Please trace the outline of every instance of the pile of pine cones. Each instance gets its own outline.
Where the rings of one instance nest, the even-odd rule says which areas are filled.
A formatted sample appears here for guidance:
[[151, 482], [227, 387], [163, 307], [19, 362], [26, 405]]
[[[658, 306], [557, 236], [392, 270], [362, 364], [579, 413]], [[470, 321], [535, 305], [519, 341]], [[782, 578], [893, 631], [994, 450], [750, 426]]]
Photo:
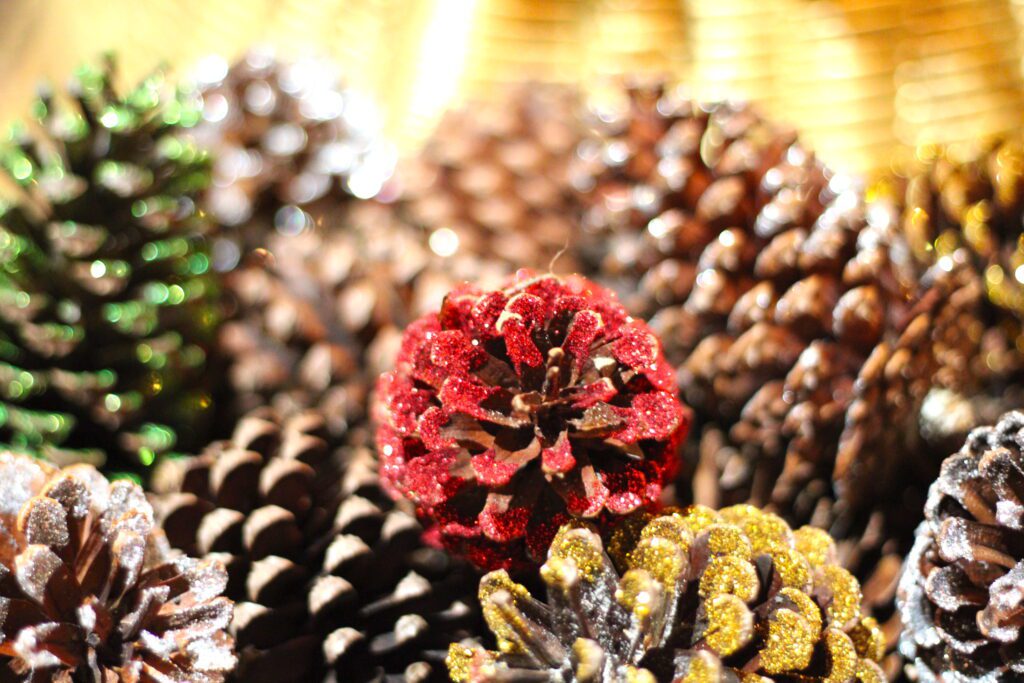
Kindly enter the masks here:
[[448, 113], [419, 152], [402, 159], [382, 134], [373, 105], [341, 83], [331, 65], [252, 52], [235, 65], [208, 58], [191, 81], [175, 84], [158, 72], [127, 93], [116, 89], [113, 61], [78, 71], [67, 93], [45, 94], [0, 145], [0, 463], [0, 681], [494, 681], [652, 682], [657, 681], [1012, 681], [1024, 676], [1024, 424], [1024, 314], [1024, 138], [997, 139], [963, 162], [936, 148], [871, 188], [822, 164], [796, 134], [741, 102], [696, 102], [674, 83], [625, 82], [598, 102], [567, 86], [524, 86]]

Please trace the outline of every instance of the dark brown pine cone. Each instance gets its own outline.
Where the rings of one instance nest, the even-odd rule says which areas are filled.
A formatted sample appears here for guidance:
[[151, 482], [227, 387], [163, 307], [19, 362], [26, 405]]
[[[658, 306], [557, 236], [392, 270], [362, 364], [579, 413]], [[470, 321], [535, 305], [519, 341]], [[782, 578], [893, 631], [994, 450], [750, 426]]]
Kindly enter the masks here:
[[379, 488], [368, 448], [357, 444], [334, 452], [323, 415], [307, 411], [282, 420], [267, 408], [240, 419], [230, 440], [210, 445], [199, 457], [168, 462], [158, 474], [156, 506], [172, 545], [225, 563], [230, 576], [227, 594], [237, 600], [232, 632], [237, 641], [240, 661], [236, 676], [239, 681], [405, 681], [414, 682], [444, 680], [443, 652], [452, 637], [460, 638], [477, 617], [470, 598], [475, 580], [466, 566], [421, 543], [422, 529], [412, 515], [394, 506]]
[[396, 152], [381, 136], [379, 114], [368, 100], [341, 85], [333, 66], [326, 61], [311, 59], [293, 62], [278, 61], [269, 50], [253, 50], [231, 67], [217, 56], [202, 60], [197, 75], [203, 98], [203, 122], [196, 131], [197, 141], [211, 149], [215, 158], [213, 186], [204, 197], [204, 205], [222, 226], [243, 231], [234, 241], [220, 241], [215, 266], [227, 270], [249, 249], [264, 246], [267, 234], [274, 229], [289, 235], [311, 224], [319, 224], [352, 199], [374, 197], [393, 173]]
[[439, 309], [443, 296], [462, 280], [495, 285], [509, 273], [506, 266], [485, 257], [446, 251], [424, 241], [422, 232], [399, 221], [389, 206], [372, 202], [357, 202], [348, 209], [345, 224], [336, 230], [306, 230], [296, 235], [271, 235], [266, 248], [226, 277], [227, 288], [235, 303], [232, 318], [221, 330], [221, 346], [232, 359], [230, 382], [242, 412], [267, 404], [288, 410], [321, 406], [335, 434], [363, 416], [366, 394], [380, 373], [390, 369], [402, 328], [425, 311]]
[[696, 102], [661, 86], [628, 88], [622, 106], [594, 110], [595, 134], [581, 145], [576, 180], [587, 202], [583, 255], [599, 280], [619, 289], [634, 314], [654, 314], [650, 324], [664, 341], [667, 358], [678, 367], [683, 394], [705, 425], [719, 429], [726, 438], [720, 448], [706, 448], [697, 473], [707, 485], [697, 490], [698, 502], [714, 505], [741, 502], [771, 505], [793, 523], [807, 522], [821, 496], [835, 496], [851, 509], [869, 505], [903, 453], [913, 453], [920, 408], [936, 365], [932, 338], [939, 313], [954, 287], [940, 268], [923, 280], [897, 231], [892, 211], [881, 205], [869, 209], [852, 181], [827, 171], [791, 133], [764, 120], [745, 104]]
[[235, 666], [234, 644], [227, 631], [233, 604], [221, 595], [228, 580], [223, 566], [214, 559], [197, 560], [170, 552], [140, 486], [125, 480], [110, 483], [90, 465], [74, 465], [61, 470], [29, 457], [0, 451], [0, 681], [127, 683], [165, 681], [217, 683]]
[[[568, 172], [580, 134], [577, 112], [579, 94], [571, 87], [546, 84], [525, 84], [509, 88], [492, 102], [474, 102], [446, 113], [418, 156], [400, 165], [398, 175], [401, 187], [399, 203], [404, 219], [428, 232], [431, 243], [464, 253], [497, 255], [520, 266], [547, 270], [550, 260], [573, 240], [575, 203]], [[563, 256], [555, 266], [560, 273], [577, 269], [569, 256]]]
[[1024, 640], [1021, 629], [1024, 606], [1024, 414], [1010, 411], [993, 426], [974, 429], [959, 452], [944, 460], [940, 475], [929, 492], [924, 518], [899, 585], [899, 606], [905, 628], [900, 648], [912, 666], [911, 671], [921, 683], [944, 681], [997, 683], [1021, 680], [1024, 675]]

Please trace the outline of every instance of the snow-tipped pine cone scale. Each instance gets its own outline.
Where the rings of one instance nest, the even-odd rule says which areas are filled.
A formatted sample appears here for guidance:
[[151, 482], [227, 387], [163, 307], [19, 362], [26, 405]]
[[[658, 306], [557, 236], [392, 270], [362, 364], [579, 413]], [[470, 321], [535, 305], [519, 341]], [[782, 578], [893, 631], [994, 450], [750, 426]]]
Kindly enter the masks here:
[[961, 450], [944, 461], [941, 474], [930, 490], [924, 517], [900, 582], [898, 600], [904, 628], [901, 648], [920, 683], [936, 683], [940, 681], [1001, 683], [1020, 680], [1024, 673], [1024, 546], [1024, 413], [1014, 412], [1004, 414], [995, 426], [974, 429]]
[[61, 470], [27, 456], [0, 451], [0, 681], [45, 682], [145, 683], [159, 681], [218, 683], [235, 665], [234, 644], [226, 629], [232, 615], [232, 601], [220, 596], [228, 582], [224, 567], [213, 559], [199, 560], [170, 552], [140, 486], [125, 480], [110, 483], [90, 465], [74, 465]]
[[410, 498], [432, 525], [427, 534], [484, 568], [517, 568], [541, 558], [559, 525], [574, 516], [600, 520], [628, 513], [657, 502], [664, 482], [675, 473], [678, 448], [689, 426], [688, 412], [677, 399], [673, 374], [662, 356], [659, 342], [643, 322], [631, 319], [613, 295], [581, 277], [536, 276], [524, 271], [503, 290], [483, 292], [467, 286], [450, 293], [438, 314], [429, 314], [407, 328], [394, 372], [381, 376], [376, 413], [381, 477], [394, 495]]

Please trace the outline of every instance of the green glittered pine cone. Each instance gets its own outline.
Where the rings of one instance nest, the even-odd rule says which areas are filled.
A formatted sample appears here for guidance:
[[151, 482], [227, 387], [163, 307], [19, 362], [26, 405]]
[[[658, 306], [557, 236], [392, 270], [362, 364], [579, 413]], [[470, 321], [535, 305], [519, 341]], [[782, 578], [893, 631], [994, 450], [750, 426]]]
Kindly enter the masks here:
[[193, 102], [156, 74], [125, 94], [114, 87], [114, 63], [109, 58], [102, 66], [79, 69], [69, 86], [66, 101], [44, 92], [35, 103], [29, 123], [13, 128], [0, 152], [0, 165], [14, 186], [13, 199], [0, 203], [0, 443], [62, 459], [109, 454], [115, 467], [146, 465], [171, 446], [187, 447], [197, 437], [202, 417], [209, 409], [205, 348], [215, 320], [208, 257], [193, 199], [208, 181], [208, 160], [178, 136], [199, 118]]

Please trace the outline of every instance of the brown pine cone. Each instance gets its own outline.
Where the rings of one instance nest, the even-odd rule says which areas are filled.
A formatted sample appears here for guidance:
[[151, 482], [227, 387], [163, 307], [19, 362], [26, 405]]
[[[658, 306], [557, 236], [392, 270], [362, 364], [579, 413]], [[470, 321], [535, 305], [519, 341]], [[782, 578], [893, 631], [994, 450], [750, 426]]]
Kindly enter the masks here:
[[[498, 255], [520, 267], [547, 269], [552, 258], [573, 240], [575, 207], [574, 192], [569, 181], [569, 168], [580, 133], [577, 114], [578, 92], [571, 87], [546, 84], [525, 84], [509, 88], [493, 102], [476, 102], [446, 113], [420, 153], [399, 166], [400, 206], [404, 219], [428, 232], [431, 243], [464, 253]], [[577, 268], [567, 254], [556, 262], [558, 272], [570, 272]]]
[[223, 566], [214, 559], [197, 560], [170, 552], [153, 518], [153, 511], [139, 486], [126, 480], [109, 482], [91, 466], [77, 465], [59, 469], [25, 456], [0, 451], [0, 681], [114, 682], [169, 681], [221, 682], [235, 664], [234, 645], [226, 630], [232, 614], [232, 601], [220, 596], [228, 580]]
[[[587, 239], [582, 253], [598, 279], [620, 290], [634, 314], [654, 314], [650, 324], [664, 341], [667, 358], [678, 367], [683, 394], [705, 424], [718, 428], [726, 438], [720, 449], [705, 449], [697, 471], [707, 483], [697, 501], [711, 505], [744, 502], [772, 506], [793, 523], [807, 522], [820, 496], [836, 496], [852, 509], [870, 505], [902, 454], [915, 452], [918, 414], [936, 365], [932, 339], [942, 306], [956, 287], [941, 268], [922, 278], [895, 228], [893, 213], [880, 205], [870, 208], [849, 180], [831, 173], [788, 131], [763, 120], [749, 106], [733, 103], [699, 103], [659, 86], [628, 88], [622, 107], [595, 110], [595, 134], [581, 146], [575, 183], [585, 190]], [[627, 282], [641, 282], [632, 292]]]
[[273, 229], [288, 235], [313, 224], [319, 225], [352, 199], [374, 197], [393, 173], [396, 152], [382, 137], [377, 109], [365, 98], [341, 85], [333, 66], [324, 60], [279, 61], [266, 49], [251, 51], [231, 67], [219, 57], [203, 59], [196, 75], [203, 96], [203, 122], [196, 131], [197, 140], [212, 150], [215, 158], [213, 186], [203, 199], [204, 206], [223, 227], [242, 231], [233, 242], [220, 242], [215, 265], [222, 270], [230, 269], [250, 248], [264, 246], [266, 237]]
[[[903, 211], [903, 228], [915, 256], [923, 263], [954, 262], [964, 265], [962, 276], [974, 297], [974, 308], [965, 310], [947, 343], [938, 382], [943, 387], [962, 395], [961, 402], [983, 392], [989, 404], [1005, 397], [1007, 389], [1019, 393], [1024, 377], [1024, 330], [1024, 243], [1021, 238], [1024, 213], [1024, 137], [1017, 135], [988, 141], [958, 157], [953, 150], [931, 147], [919, 149], [915, 164], [901, 169], [900, 173], [879, 184], [879, 193], [895, 195]], [[967, 433], [940, 423], [936, 429], [953, 431], [959, 445]], [[1000, 413], [1021, 404], [1004, 400]], [[974, 422], [971, 426], [989, 423], [984, 420]]]
[[237, 415], [268, 403], [286, 411], [320, 406], [329, 417], [333, 434], [363, 418], [366, 395], [378, 375], [391, 367], [402, 328], [425, 311], [439, 309], [442, 298], [457, 282], [468, 281], [496, 284], [508, 275], [508, 267], [484, 257], [460, 253], [441, 255], [423, 240], [423, 233], [398, 220], [389, 206], [372, 202], [357, 202], [349, 208], [345, 225], [341, 229], [271, 236], [265, 249], [227, 277], [227, 287], [235, 302], [231, 320], [222, 329], [220, 344], [231, 359], [230, 382], [239, 405]]
[[559, 530], [540, 574], [547, 588], [547, 602], [540, 602], [502, 570], [484, 576], [478, 593], [488, 624], [498, 640], [498, 652], [489, 652], [472, 643], [453, 643], [447, 660], [452, 679], [461, 683], [556, 681], [579, 683], [651, 683], [655, 681], [762, 682], [879, 682], [887, 679], [877, 664], [882, 648], [881, 634], [873, 619], [862, 615], [858, 581], [835, 563], [835, 547], [825, 532], [807, 527], [793, 531], [778, 517], [749, 506], [737, 506], [717, 512], [697, 505], [684, 511], [652, 519], [636, 531], [637, 538], [619, 558], [614, 538], [606, 555], [600, 536], [590, 529], [567, 526]]
[[158, 473], [156, 506], [171, 545], [223, 561], [229, 570], [228, 594], [238, 601], [231, 629], [238, 643], [240, 663], [235, 677], [240, 681], [368, 681], [389, 680], [417, 682], [443, 680], [443, 648], [477, 618], [470, 600], [460, 600], [475, 582], [467, 566], [420, 542], [422, 529], [413, 516], [394, 506], [379, 488], [368, 448], [358, 445], [334, 452], [323, 415], [311, 411], [282, 419], [267, 408], [240, 419], [230, 440], [210, 445], [201, 455], [169, 463]]
[[960, 451], [943, 461], [941, 474], [931, 488], [925, 508], [925, 521], [918, 529], [916, 542], [899, 583], [899, 606], [905, 628], [900, 650], [913, 665], [912, 672], [921, 683], [944, 681], [982, 681], [997, 683], [1020, 680], [1024, 673], [1024, 639], [1021, 632], [1021, 615], [1024, 611], [1024, 437], [1024, 414], [1010, 411], [993, 426], [973, 430]]

